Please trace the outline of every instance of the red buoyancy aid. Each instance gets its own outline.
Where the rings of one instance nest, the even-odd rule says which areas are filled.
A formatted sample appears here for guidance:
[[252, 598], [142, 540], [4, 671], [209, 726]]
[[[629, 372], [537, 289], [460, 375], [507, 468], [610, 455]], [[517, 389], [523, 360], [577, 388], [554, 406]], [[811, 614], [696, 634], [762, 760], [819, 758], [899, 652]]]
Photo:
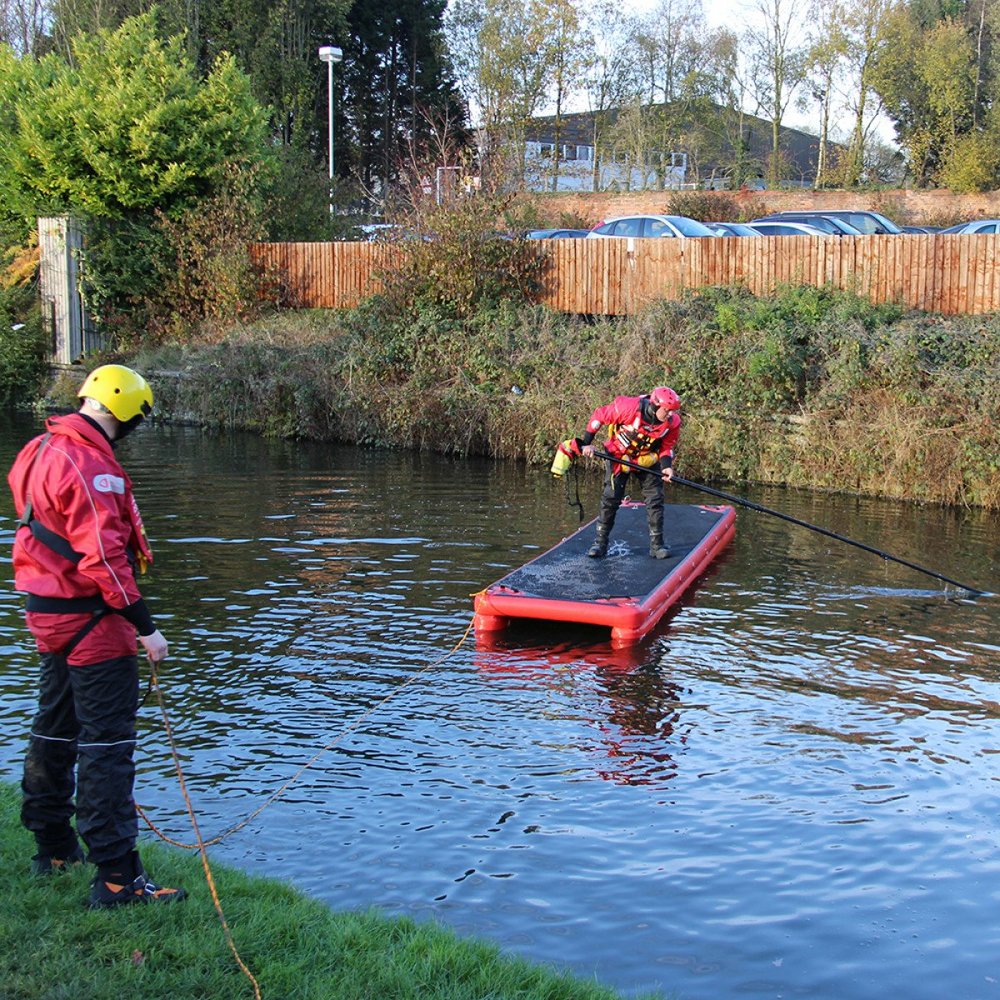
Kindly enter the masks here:
[[[648, 456], [656, 459], [672, 461], [682, 421], [679, 413], [672, 411], [664, 423], [650, 423], [643, 418], [643, 402], [647, 397], [618, 396], [609, 404], [596, 408], [588, 422], [586, 430], [589, 435], [595, 435], [603, 425], [608, 427], [608, 439], [605, 446], [607, 452], [615, 457], [637, 462]], [[615, 473], [622, 467], [616, 466]]]

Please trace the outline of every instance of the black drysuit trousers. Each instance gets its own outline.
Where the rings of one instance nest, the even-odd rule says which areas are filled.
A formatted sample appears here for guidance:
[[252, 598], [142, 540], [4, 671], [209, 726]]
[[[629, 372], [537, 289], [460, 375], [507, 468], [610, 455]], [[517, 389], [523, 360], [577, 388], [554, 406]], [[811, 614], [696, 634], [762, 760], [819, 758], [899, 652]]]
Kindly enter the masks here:
[[122, 858], [134, 849], [138, 831], [133, 793], [135, 769], [133, 759], [136, 737], [135, 721], [138, 704], [138, 657], [127, 656], [84, 666], [68, 665], [63, 655], [42, 653], [38, 710], [33, 723], [22, 779], [22, 824], [35, 835], [39, 853], [62, 858], [76, 843], [71, 821], [75, 811], [77, 831], [88, 847], [87, 861], [100, 865]]

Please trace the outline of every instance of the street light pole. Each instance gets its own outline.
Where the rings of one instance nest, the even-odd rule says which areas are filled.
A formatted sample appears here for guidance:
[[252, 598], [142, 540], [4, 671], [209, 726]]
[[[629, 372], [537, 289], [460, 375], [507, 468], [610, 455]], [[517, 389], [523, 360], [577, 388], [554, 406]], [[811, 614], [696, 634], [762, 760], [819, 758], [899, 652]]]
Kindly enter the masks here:
[[333, 211], [334, 144], [333, 91], [333, 64], [342, 61], [343, 55], [341, 48], [330, 46], [323, 46], [318, 49], [319, 59], [327, 64], [328, 74], [328, 171], [330, 190], [330, 213]]

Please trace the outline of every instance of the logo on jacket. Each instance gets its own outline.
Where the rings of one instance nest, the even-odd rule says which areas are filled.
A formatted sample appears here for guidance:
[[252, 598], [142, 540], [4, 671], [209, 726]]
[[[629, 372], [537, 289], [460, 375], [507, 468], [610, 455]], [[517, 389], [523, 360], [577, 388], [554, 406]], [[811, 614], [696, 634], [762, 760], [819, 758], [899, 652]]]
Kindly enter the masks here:
[[125, 491], [125, 483], [124, 479], [110, 474], [104, 473], [95, 476], [93, 480], [93, 486], [96, 491], [102, 493], [112, 493], [124, 495]]

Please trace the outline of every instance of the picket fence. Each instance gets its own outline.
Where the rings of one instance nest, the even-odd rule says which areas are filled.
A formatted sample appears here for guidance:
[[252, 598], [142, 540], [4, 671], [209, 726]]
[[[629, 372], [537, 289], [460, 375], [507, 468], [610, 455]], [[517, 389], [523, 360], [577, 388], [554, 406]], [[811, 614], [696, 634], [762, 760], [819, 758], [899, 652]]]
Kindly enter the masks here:
[[[713, 286], [742, 286], [757, 295], [766, 295], [783, 285], [831, 286], [852, 291], [876, 303], [896, 303], [908, 308], [944, 314], [982, 314], [1000, 310], [1000, 235], [907, 234], [902, 236], [717, 238], [711, 239], [571, 239], [538, 241], [534, 249], [543, 260], [538, 301], [563, 312], [592, 315], [628, 315], [655, 299], [678, 298], [685, 290]], [[252, 256], [268, 277], [269, 296], [289, 305], [306, 308], [350, 308], [381, 288], [380, 277], [403, 250], [388, 243], [259, 243], [252, 245]]]

